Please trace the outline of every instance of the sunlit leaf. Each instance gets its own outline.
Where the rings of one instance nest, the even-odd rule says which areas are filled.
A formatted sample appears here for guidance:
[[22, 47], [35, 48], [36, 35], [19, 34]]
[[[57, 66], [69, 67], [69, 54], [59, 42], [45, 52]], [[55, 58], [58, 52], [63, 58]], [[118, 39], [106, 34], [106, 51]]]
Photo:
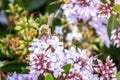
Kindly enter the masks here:
[[120, 4], [113, 6], [113, 9], [118, 13], [120, 13]]
[[53, 76], [51, 75], [53, 74], [47, 73], [46, 78], [45, 76], [45, 80], [54, 80]]
[[120, 80], [120, 71], [119, 71], [116, 76], [117, 80]]

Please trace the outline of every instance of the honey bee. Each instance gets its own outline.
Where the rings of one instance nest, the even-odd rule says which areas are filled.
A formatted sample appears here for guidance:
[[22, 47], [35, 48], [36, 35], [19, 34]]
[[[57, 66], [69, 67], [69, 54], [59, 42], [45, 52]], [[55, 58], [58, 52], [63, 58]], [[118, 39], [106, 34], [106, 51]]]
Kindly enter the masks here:
[[39, 38], [44, 39], [46, 39], [50, 34], [51, 36], [51, 31], [48, 25], [44, 24], [40, 27], [39, 32]]

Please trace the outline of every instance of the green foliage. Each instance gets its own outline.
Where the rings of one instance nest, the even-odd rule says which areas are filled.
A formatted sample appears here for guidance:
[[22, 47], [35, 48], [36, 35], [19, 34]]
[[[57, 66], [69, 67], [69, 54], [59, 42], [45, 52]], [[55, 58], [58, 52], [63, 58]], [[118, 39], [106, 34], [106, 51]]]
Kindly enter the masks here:
[[113, 9], [118, 13], [120, 13], [120, 4], [113, 6]]
[[117, 80], [120, 80], [120, 70], [116, 75]]
[[98, 49], [97, 45], [93, 44], [91, 45], [91, 49], [93, 49], [97, 51], [99, 51], [99, 47]]
[[8, 72], [15, 72], [20, 73], [24, 71], [24, 70], [28, 65], [28, 63], [24, 62], [12, 61], [8, 63], [7, 63], [1, 67], [0, 67], [3, 71]]
[[0, 38], [4, 38], [6, 36], [7, 32], [6, 33], [7, 27], [7, 26], [0, 24]]
[[[12, 59], [14, 57], [13, 50], [12, 51], [11, 46], [9, 47], [6, 46], [6, 38], [1, 38], [0, 41], [0, 60], [7, 59]], [[12, 35], [7, 35], [5, 36], [10, 37]]]
[[51, 75], [53, 74], [47, 73], [46, 77], [45, 75], [45, 80], [54, 80], [53, 76]]
[[53, 21], [53, 26], [61, 25], [61, 20], [59, 18], [55, 18]]
[[[106, 0], [101, 0], [102, 3], [106, 3]], [[110, 0], [111, 3], [114, 3], [114, 0]]]
[[[14, 4], [18, 4], [22, 6], [26, 9], [30, 11], [33, 11], [40, 8], [44, 5], [45, 5], [45, 4], [47, 0], [14, 0]], [[32, 6], [31, 7], [31, 5], [32, 5]]]
[[48, 5], [47, 11], [51, 14], [51, 13], [55, 13], [55, 10], [56, 12], [59, 8], [60, 10], [60, 4], [55, 4], [53, 5]]
[[114, 3], [114, 0], [110, 0], [111, 3]]
[[111, 31], [116, 28], [118, 27], [118, 23], [115, 15], [111, 15], [108, 21], [107, 28], [107, 32], [109, 39], [111, 36]]
[[62, 67], [66, 74], [68, 74], [70, 69], [72, 68], [72, 65], [71, 64], [67, 64]]
[[101, 0], [102, 3], [106, 3], [106, 0]]
[[14, 5], [10, 3], [8, 4], [9, 8], [5, 10], [7, 11], [6, 12], [10, 14], [15, 16], [16, 15], [21, 16], [22, 11], [23, 13], [23, 8], [19, 5], [18, 4]]
[[40, 25], [39, 26], [43, 24], [47, 24], [48, 20], [49, 13], [48, 15], [48, 13], [43, 14], [45, 15], [39, 14], [39, 15], [36, 19], [36, 23]]
[[8, 9], [9, 0], [2, 0], [2, 9], [5, 9], [3, 10]]

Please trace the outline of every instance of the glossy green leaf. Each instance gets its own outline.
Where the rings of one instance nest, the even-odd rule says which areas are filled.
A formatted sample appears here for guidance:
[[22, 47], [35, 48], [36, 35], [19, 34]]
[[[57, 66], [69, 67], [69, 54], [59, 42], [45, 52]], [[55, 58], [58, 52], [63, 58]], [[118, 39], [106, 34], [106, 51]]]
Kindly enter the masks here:
[[41, 7], [45, 4], [46, 0], [22, 0], [25, 8], [30, 11], [33, 11], [40, 8]]
[[47, 10], [51, 15], [51, 13], [55, 13], [55, 11], [56, 11], [61, 8], [60, 7], [61, 4], [56, 4], [52, 5], [49, 5], [47, 6], [51, 8], [47, 8]]
[[28, 66], [29, 65], [25, 62], [11, 61], [13, 62], [10, 62], [1, 67], [2, 70], [6, 72], [18, 72], [18, 73], [22, 72], [24, 68]]
[[72, 65], [71, 64], [67, 64], [62, 67], [66, 74], [68, 74], [70, 69], [71, 69]]
[[107, 32], [109, 39], [111, 36], [111, 31], [116, 28], [118, 27], [118, 23], [116, 19], [116, 16], [115, 15], [111, 15], [108, 21], [107, 28]]
[[120, 4], [113, 6], [113, 9], [118, 13], [120, 13]]
[[51, 75], [53, 74], [47, 73], [46, 78], [45, 76], [45, 80], [54, 80], [53, 76]]
[[116, 76], [117, 80], [120, 80], [120, 71], [119, 71]]

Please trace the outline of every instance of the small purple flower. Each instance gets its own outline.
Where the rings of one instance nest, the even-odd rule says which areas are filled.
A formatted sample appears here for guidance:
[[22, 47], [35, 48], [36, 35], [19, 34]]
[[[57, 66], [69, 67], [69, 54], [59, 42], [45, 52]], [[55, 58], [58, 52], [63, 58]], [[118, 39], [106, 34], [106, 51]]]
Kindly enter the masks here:
[[99, 80], [98, 75], [93, 73], [93, 66], [92, 68], [93, 62], [93, 58], [88, 56], [87, 53], [88, 55], [88, 51], [86, 50], [79, 50], [81, 49], [76, 50], [76, 49], [72, 47], [71, 49], [67, 50], [65, 50], [66, 56], [66, 64], [72, 64], [72, 68], [70, 70], [68, 74], [64, 74], [63, 77], [64, 75], [64, 79], [62, 80]]
[[30, 73], [37, 73], [39, 70], [39, 72], [44, 74], [45, 75], [48, 71], [48, 69], [50, 66], [51, 61], [50, 60], [48, 56], [42, 53], [35, 53], [37, 54], [32, 54], [30, 57], [30, 65], [31, 65], [30, 69]]
[[114, 44], [114, 46], [115, 44], [117, 48], [120, 47], [120, 27], [118, 27], [118, 28], [113, 30], [111, 33], [111, 39], [113, 40]]
[[117, 79], [115, 77], [117, 70], [115, 66], [115, 62], [114, 64], [112, 58], [111, 60], [109, 55], [106, 59], [106, 63], [104, 65], [102, 61], [98, 59], [97, 61], [98, 63], [94, 69], [99, 75], [100, 73], [100, 80], [110, 80]]

